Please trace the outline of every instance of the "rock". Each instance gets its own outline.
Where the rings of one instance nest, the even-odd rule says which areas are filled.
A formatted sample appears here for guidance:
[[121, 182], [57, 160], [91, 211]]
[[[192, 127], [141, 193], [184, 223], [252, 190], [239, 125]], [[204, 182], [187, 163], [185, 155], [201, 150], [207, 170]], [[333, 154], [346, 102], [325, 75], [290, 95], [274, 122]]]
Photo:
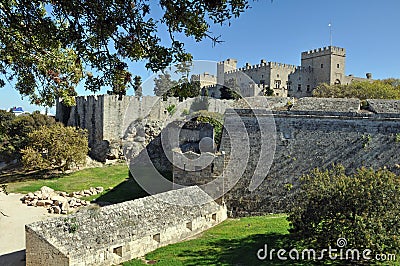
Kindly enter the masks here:
[[102, 193], [104, 190], [104, 188], [102, 187], [97, 187], [95, 188], [98, 193]]
[[68, 202], [65, 202], [61, 204], [61, 210], [64, 211], [68, 212], [69, 208], [69, 206]]
[[52, 196], [51, 199], [53, 201], [67, 201], [67, 199], [65, 197], [61, 196], [54, 195], [56, 196]]
[[24, 197], [26, 197], [31, 200], [34, 198], [34, 194], [31, 192], [30, 192]]
[[53, 201], [51, 200], [43, 200], [45, 204], [45, 206], [49, 206], [53, 205]]
[[89, 195], [89, 196], [92, 195], [91, 191], [89, 190], [84, 190], [84, 194]]
[[59, 195], [63, 197], [67, 197], [68, 195], [68, 193], [66, 192], [60, 192]]
[[61, 212], [61, 210], [59, 206], [53, 206], [52, 208], [55, 214], [60, 214]]
[[28, 206], [37, 206], [38, 199], [37, 201], [37, 199], [33, 199], [35, 200], [29, 201], [26, 202]]
[[38, 200], [36, 199], [33, 200], [29, 203], [33, 205], [30, 205], [36, 207], [37, 205]]
[[45, 200], [49, 199], [50, 195], [49, 193], [42, 193], [41, 199]]
[[54, 189], [49, 188], [51, 187], [43, 186], [40, 190], [42, 194], [48, 194], [48, 195], [54, 192]]
[[65, 197], [59, 196], [54, 196], [50, 199], [53, 201], [54, 205], [59, 206], [59, 205], [67, 202], [68, 201]]
[[39, 206], [45, 206], [45, 200], [37, 200], [37, 201], [36, 205]]
[[40, 200], [44, 199], [43, 198], [43, 197], [42, 193], [38, 192], [40, 193], [35, 194], [37, 193], [33, 194], [35, 195], [34, 198], [36, 198]]
[[68, 212], [64, 210], [63, 211], [62, 209], [61, 214], [67, 214]]
[[139, 142], [145, 142], [145, 138], [146, 137], [138, 136], [134, 138], [134, 141]]

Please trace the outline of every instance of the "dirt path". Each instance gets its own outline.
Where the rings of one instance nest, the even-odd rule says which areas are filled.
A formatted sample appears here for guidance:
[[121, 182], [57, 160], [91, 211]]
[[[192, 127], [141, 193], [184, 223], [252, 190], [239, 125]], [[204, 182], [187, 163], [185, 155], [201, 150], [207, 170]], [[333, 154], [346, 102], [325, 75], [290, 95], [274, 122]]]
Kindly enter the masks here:
[[20, 194], [12, 194], [6, 195], [0, 191], [0, 265], [4, 266], [7, 265], [25, 265], [24, 257], [25, 255], [25, 225], [36, 221], [43, 220], [48, 218], [55, 217], [55, 215], [48, 214], [46, 208], [40, 207], [31, 207], [21, 203], [20, 198], [24, 195]]

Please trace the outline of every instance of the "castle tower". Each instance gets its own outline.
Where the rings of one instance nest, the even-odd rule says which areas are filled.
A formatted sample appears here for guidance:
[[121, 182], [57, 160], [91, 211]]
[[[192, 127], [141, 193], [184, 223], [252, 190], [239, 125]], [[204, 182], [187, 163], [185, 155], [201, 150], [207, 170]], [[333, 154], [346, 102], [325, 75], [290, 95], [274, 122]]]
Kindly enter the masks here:
[[224, 84], [225, 74], [226, 72], [234, 70], [237, 68], [237, 60], [235, 59], [227, 59], [227, 60], [220, 62], [217, 63], [217, 84], [222, 85]]
[[314, 89], [318, 84], [322, 83], [335, 84], [342, 84], [345, 78], [345, 61], [346, 53], [344, 48], [332, 46], [327, 47], [321, 48], [304, 52], [301, 55], [301, 67], [304, 68], [309, 69], [311, 73], [311, 84]]

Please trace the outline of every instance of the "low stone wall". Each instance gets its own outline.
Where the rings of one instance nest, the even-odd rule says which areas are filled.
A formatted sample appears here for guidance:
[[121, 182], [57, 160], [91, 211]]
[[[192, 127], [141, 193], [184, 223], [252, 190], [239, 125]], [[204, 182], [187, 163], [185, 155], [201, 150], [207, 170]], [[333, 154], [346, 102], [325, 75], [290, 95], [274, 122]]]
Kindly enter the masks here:
[[112, 265], [121, 263], [128, 260], [142, 256], [156, 248], [177, 242], [201, 232], [221, 222], [227, 218], [226, 207], [218, 205], [205, 193], [199, 187], [189, 187], [181, 189], [174, 190], [152, 196], [108, 206], [83, 210], [72, 215], [47, 220], [26, 225], [26, 265]]

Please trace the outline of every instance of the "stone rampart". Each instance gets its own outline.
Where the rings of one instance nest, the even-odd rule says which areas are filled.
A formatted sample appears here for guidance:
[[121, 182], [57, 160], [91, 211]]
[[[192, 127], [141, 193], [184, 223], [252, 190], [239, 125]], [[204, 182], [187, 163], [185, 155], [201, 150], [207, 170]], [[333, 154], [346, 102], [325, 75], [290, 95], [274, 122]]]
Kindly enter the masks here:
[[[264, 180], [258, 188], [252, 192], [248, 191], [249, 184], [260, 157], [260, 133], [254, 116], [246, 110], [236, 110], [240, 115], [240, 119], [236, 121], [238, 129], [243, 123], [248, 129], [250, 152], [249, 158], [242, 158], [247, 160], [247, 167], [242, 177], [236, 185], [225, 197], [228, 208], [233, 214], [238, 216], [263, 214], [273, 212], [286, 212], [293, 202], [293, 198], [298, 188], [298, 178], [316, 168], [326, 169], [334, 164], [343, 164], [349, 173], [360, 167], [371, 167], [376, 169], [385, 167], [399, 174], [400, 155], [398, 152], [400, 145], [396, 137], [400, 132], [400, 120], [396, 117], [389, 117], [387, 113], [375, 114], [359, 112], [345, 112], [347, 108], [338, 108], [337, 112], [331, 112], [327, 115], [317, 110], [300, 112], [294, 111], [275, 111], [271, 114], [264, 115], [273, 115], [276, 127], [275, 137], [271, 141], [276, 141], [276, 148], [272, 165]], [[221, 147], [229, 161], [231, 137], [224, 132]], [[233, 110], [226, 112], [225, 120], [234, 115]], [[348, 104], [354, 107], [355, 101], [349, 99]], [[322, 110], [327, 110], [327, 106], [322, 106]]]

